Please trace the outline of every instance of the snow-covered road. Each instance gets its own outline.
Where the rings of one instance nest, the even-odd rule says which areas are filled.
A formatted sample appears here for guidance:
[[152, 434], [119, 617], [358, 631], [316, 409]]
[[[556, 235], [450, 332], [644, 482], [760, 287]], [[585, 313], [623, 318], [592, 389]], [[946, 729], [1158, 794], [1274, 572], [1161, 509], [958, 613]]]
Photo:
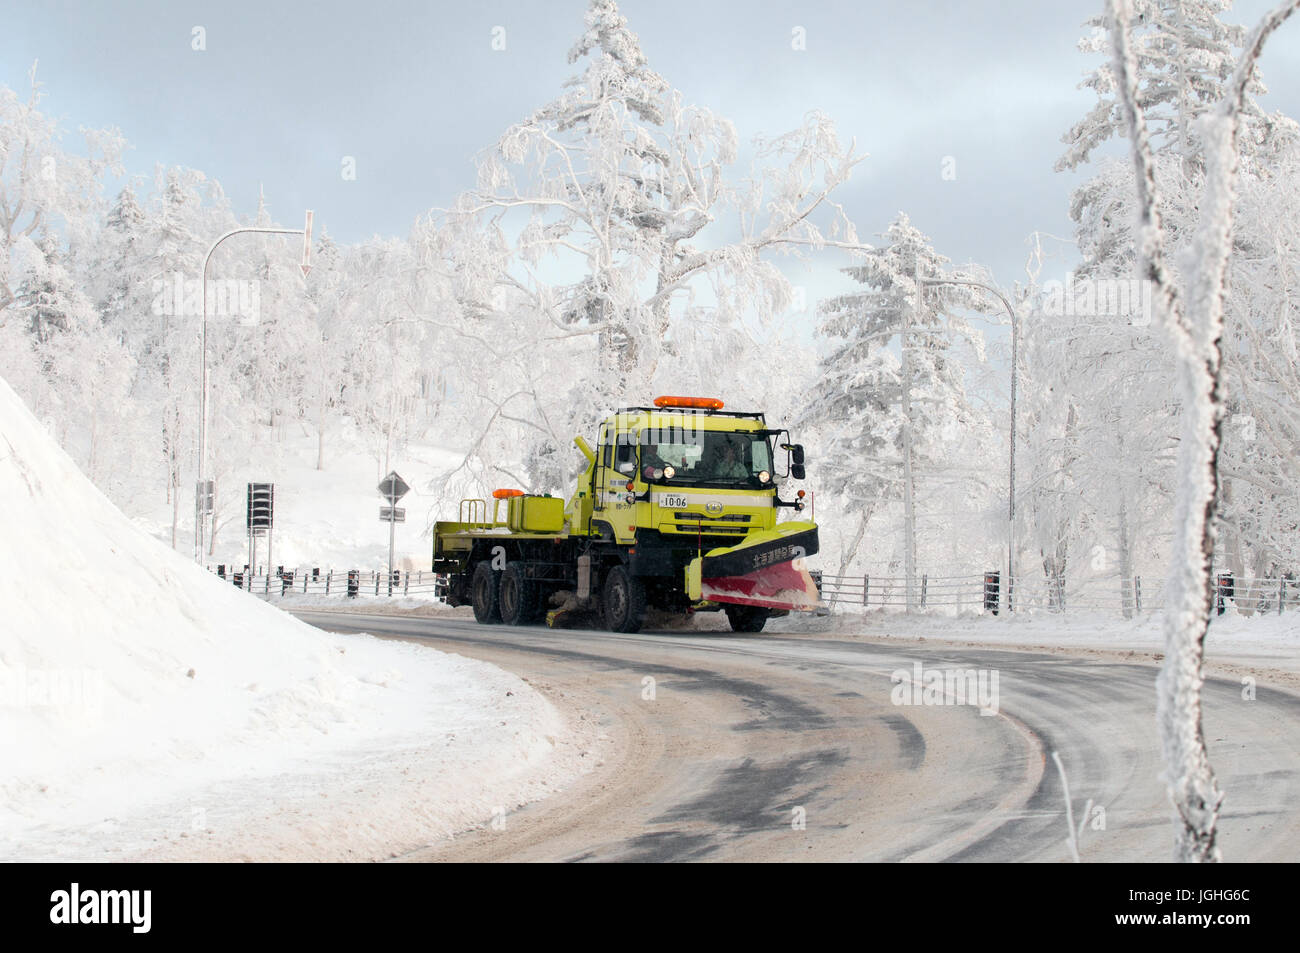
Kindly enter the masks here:
[[[366, 630], [410, 638], [503, 665], [545, 691], [585, 707], [614, 743], [604, 765], [561, 794], [493, 823], [484, 816], [479, 832], [405, 855], [411, 860], [1068, 860], [1064, 795], [1050, 752], [1058, 751], [1066, 768], [1084, 861], [1165, 861], [1171, 858], [1170, 807], [1162, 784], [1153, 710], [1155, 667], [1147, 661], [959, 646], [700, 633], [631, 634], [479, 626], [457, 619], [381, 619], [302, 611], [305, 620], [336, 631]], [[1300, 697], [1270, 687], [1269, 672], [1260, 671], [1253, 700], [1245, 699], [1239, 677], [1211, 679], [1206, 686], [1206, 728], [1212, 758], [1227, 794], [1221, 828], [1226, 860], [1293, 860], [1300, 851], [1300, 820], [1292, 809], [1300, 780]], [[973, 670], [988, 690], [996, 676], [996, 714], [983, 715], [975, 705], [937, 704], [892, 678], [895, 672], [917, 673], [923, 686], [931, 671]]]

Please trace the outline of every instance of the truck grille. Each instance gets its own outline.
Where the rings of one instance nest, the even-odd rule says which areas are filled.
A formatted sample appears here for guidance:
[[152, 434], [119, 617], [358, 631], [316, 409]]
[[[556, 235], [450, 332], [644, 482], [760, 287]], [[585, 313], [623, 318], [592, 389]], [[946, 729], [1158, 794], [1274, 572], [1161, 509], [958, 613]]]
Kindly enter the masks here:
[[716, 522], [733, 522], [746, 523], [751, 521], [751, 516], [746, 514], [729, 514], [717, 516], [711, 516], [707, 514], [686, 512], [675, 512], [673, 516], [674, 520], [694, 523], [699, 522], [711, 523]]

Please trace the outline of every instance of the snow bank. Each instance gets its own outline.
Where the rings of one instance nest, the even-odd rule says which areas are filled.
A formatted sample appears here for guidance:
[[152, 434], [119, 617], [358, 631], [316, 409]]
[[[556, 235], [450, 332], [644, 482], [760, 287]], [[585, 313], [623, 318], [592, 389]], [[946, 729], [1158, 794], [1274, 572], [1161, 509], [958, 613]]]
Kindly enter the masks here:
[[[384, 760], [398, 760], [405, 778], [438, 777], [441, 784], [423, 789], [444, 801], [422, 806], [419, 830], [404, 830], [385, 812], [401, 808], [372, 798], [368, 847], [383, 851], [386, 835], [418, 839], [473, 824], [557, 781], [544, 767], [566, 725], [557, 711], [519, 679], [492, 666], [408, 644], [324, 634], [222, 582], [135, 527], [86, 479], [0, 379], [0, 762], [0, 857], [134, 855], [194, 830], [214, 838], [206, 815], [223, 816], [232, 843], [239, 839], [241, 796], [265, 814], [270, 799], [294, 787], [284, 779], [307, 778], [316, 798], [343, 779], [382, 778]], [[219, 787], [227, 793], [219, 804], [207, 793]]]

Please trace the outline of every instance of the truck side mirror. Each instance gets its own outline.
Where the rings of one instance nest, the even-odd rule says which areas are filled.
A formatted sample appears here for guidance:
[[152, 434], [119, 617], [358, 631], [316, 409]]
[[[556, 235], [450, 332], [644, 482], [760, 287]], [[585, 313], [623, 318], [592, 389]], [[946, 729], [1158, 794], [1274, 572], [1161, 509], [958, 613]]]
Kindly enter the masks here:
[[797, 480], [804, 480], [806, 473], [804, 465], [801, 463], [792, 463], [790, 467], [790, 477]]
[[[801, 466], [805, 463], [804, 448], [800, 445], [796, 444], [791, 446], [791, 460], [792, 464]], [[802, 479], [801, 476], [796, 478]]]

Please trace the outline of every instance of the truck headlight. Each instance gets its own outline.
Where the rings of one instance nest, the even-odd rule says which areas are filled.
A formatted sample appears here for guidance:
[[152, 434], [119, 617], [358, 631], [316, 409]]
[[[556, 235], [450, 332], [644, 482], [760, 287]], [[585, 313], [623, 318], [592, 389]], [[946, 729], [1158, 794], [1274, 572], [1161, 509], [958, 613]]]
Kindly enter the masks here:
[[764, 470], [758, 474], [758, 478], [761, 483], [765, 484], [769, 483], [771, 479], [770, 471]]
[[669, 480], [673, 479], [676, 473], [675, 468], [670, 465], [666, 465], [662, 471], [662, 477]]

